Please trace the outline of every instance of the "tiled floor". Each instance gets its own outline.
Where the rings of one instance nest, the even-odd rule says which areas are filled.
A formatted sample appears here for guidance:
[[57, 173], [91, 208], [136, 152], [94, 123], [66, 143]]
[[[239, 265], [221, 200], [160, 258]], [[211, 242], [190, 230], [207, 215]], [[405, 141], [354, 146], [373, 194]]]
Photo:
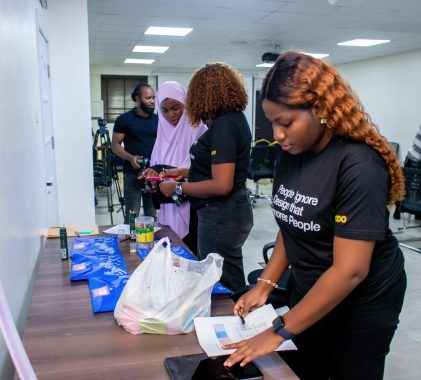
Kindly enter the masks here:
[[[400, 317], [401, 322], [393, 340], [390, 352], [386, 359], [385, 380], [412, 380], [421, 378], [421, 259], [421, 254], [402, 247], [406, 261], [405, 266], [408, 279], [408, 285], [403, 310]], [[258, 199], [253, 210], [254, 216], [254, 226], [243, 248], [244, 264], [246, 276], [252, 270], [262, 267], [258, 264], [263, 261], [262, 254], [262, 247], [267, 243], [276, 239], [277, 227], [274, 221], [269, 203], [266, 199]], [[106, 206], [107, 204], [105, 193], [96, 193], [99, 204], [96, 210], [97, 214], [97, 225], [110, 224], [110, 217]], [[420, 236], [420, 241], [408, 244], [421, 247], [421, 228], [407, 230], [403, 234], [395, 235], [400, 239], [406, 239]], [[122, 212], [113, 212], [113, 224], [123, 223]], [[401, 220], [394, 220], [391, 216], [390, 221], [393, 232], [397, 230], [402, 224]], [[267, 182], [261, 186], [262, 193], [270, 194], [271, 183]], [[254, 189], [252, 182], [249, 187]], [[115, 211], [120, 208], [117, 204]]]

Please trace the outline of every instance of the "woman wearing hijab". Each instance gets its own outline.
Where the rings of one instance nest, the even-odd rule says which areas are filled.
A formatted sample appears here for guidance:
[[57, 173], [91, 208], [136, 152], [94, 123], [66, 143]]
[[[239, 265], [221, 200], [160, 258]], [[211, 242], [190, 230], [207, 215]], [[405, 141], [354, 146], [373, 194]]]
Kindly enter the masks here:
[[[180, 84], [174, 81], [167, 81], [158, 89], [156, 98], [159, 121], [156, 141], [151, 156], [151, 169], [146, 170], [144, 175], [157, 175], [163, 168], [174, 167], [190, 167], [190, 156], [189, 152], [191, 145], [208, 129], [202, 122], [197, 128], [193, 128], [185, 112], [185, 108], [187, 93], [186, 89]], [[195, 254], [197, 254], [197, 218], [194, 210], [191, 210], [189, 202], [185, 202], [179, 206], [173, 203], [161, 203], [158, 215], [158, 220], [160, 224], [170, 226], [189, 248]]]

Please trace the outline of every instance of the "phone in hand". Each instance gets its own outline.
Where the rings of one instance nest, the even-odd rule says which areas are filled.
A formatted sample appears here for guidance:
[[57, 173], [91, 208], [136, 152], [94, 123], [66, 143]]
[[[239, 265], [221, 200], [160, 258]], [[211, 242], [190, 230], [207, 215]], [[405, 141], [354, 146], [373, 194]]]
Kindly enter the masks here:
[[219, 379], [240, 380], [259, 380], [263, 379], [263, 375], [254, 363], [250, 363], [243, 367], [237, 364], [229, 368], [224, 366], [223, 363], [227, 360], [228, 356], [219, 356], [215, 358], [210, 358], [205, 354], [194, 354], [167, 358], [163, 361], [172, 380], [215, 380]]

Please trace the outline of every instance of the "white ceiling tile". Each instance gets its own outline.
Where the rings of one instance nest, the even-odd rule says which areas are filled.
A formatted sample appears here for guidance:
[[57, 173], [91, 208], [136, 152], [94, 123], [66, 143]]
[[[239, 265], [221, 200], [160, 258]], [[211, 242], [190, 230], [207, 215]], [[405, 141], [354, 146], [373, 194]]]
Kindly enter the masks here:
[[[103, 0], [88, 0], [88, 8], [91, 64], [121, 64], [127, 56], [132, 55], [131, 51], [135, 43], [170, 46], [168, 52], [157, 57], [152, 69], [176, 67], [187, 71], [211, 60], [226, 61], [246, 70], [256, 71], [255, 65], [264, 52], [273, 50], [278, 43], [283, 48], [304, 49], [315, 52], [327, 52], [331, 55], [327, 61], [337, 64], [421, 48], [421, 0], [338, 0], [333, 6], [326, 0]], [[357, 37], [388, 38], [393, 42], [375, 48], [357, 49], [346, 49], [336, 46], [337, 42]], [[184, 38], [143, 35], [146, 28], [151, 25], [164, 26], [194, 27], [194, 31]]]

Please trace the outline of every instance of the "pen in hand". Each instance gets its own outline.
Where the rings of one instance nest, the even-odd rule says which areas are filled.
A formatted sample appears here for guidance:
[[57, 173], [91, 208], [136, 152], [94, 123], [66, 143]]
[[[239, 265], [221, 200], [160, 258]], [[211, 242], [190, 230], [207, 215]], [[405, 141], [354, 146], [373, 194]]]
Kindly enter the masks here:
[[243, 325], [245, 324], [245, 320], [243, 316], [242, 317], [242, 312], [240, 309], [238, 312], [238, 316], [239, 316], [241, 321]]

